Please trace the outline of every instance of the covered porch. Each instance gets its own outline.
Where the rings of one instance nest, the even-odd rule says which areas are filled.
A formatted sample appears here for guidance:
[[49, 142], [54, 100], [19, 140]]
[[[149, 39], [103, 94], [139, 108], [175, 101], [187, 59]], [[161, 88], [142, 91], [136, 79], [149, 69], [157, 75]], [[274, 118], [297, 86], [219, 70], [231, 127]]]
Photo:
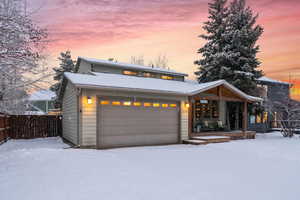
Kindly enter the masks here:
[[246, 138], [251, 139], [255, 138], [255, 131], [248, 131], [248, 105], [261, 99], [247, 95], [241, 91], [229, 84], [222, 84], [208, 89], [204, 91], [200, 91], [192, 96], [189, 97], [189, 106], [190, 104], [189, 113], [189, 139], [193, 140], [201, 137], [210, 138], [214, 141], [219, 138], [222, 142], [225, 138], [234, 139], [242, 139]]

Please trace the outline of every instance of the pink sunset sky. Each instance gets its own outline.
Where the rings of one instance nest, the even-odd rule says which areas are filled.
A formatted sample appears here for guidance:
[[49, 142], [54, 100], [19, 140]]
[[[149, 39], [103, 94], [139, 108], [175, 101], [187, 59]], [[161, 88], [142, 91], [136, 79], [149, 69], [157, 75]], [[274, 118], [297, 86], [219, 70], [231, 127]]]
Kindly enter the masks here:
[[[82, 56], [104, 59], [115, 58], [119, 61], [129, 62], [131, 56], [142, 56], [148, 61], [160, 55], [166, 55], [169, 61], [170, 68], [187, 73], [192, 77], [196, 67], [193, 63], [198, 58], [197, 49], [203, 45], [205, 41], [196, 36], [203, 34], [202, 24], [207, 20], [209, 0], [29, 0], [30, 8], [35, 11], [34, 17], [41, 26], [48, 28], [52, 42], [49, 47], [51, 66], [56, 64], [55, 59], [61, 51], [71, 50], [73, 57]], [[248, 0], [248, 4], [255, 12], [259, 13], [258, 23], [264, 27], [265, 31], [258, 43], [261, 47], [261, 51], [258, 55], [262, 63], [261, 68], [268, 77], [283, 80], [289, 80], [289, 75], [294, 79], [300, 80], [300, 0]]]

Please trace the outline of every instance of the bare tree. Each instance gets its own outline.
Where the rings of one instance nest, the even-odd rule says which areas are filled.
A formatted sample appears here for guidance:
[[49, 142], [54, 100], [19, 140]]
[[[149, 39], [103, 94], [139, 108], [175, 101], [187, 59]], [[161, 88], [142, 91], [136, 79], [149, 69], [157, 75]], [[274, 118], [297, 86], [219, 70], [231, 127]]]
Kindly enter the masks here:
[[140, 65], [144, 65], [144, 56], [140, 55], [142, 56], [131, 56], [131, 60], [130, 63], [133, 64]]
[[0, 0], [0, 74], [0, 111], [4, 112], [13, 113], [22, 112], [25, 108], [26, 94], [26, 90], [39, 80], [40, 80], [49, 75], [45, 75], [42, 73], [46, 70], [40, 67], [40, 63], [44, 58], [43, 52], [45, 48], [46, 44], [47, 33], [45, 29], [41, 29], [34, 23], [29, 14], [27, 14], [27, 9], [26, 2], [22, 0]]
[[166, 56], [161, 54], [157, 56], [154, 60], [150, 61], [148, 65], [152, 67], [158, 67], [166, 69], [168, 68], [168, 60]]
[[[148, 64], [149, 67], [157, 67], [164, 68], [164, 69], [168, 68], [168, 60], [166, 56], [161, 54], [159, 55], [155, 58], [150, 60], [150, 62]], [[143, 65], [144, 67], [145, 63], [145, 60], [143, 55], [139, 56], [131, 56], [131, 59], [130, 63], [139, 65]]]

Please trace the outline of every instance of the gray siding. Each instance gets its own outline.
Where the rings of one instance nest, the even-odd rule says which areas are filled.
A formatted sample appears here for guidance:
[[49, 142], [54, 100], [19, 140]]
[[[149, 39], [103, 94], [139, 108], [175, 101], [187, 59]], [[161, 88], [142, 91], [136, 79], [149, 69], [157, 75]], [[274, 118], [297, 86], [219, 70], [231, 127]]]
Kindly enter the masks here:
[[63, 138], [73, 143], [74, 144], [78, 145], [78, 106], [77, 108], [78, 103], [78, 99], [76, 93], [76, 88], [69, 81], [68, 83], [65, 90], [65, 91], [62, 104], [63, 122]]
[[81, 60], [80, 63], [80, 65], [78, 69], [78, 73], [89, 73], [91, 70], [91, 64], [83, 60]]
[[188, 118], [188, 108], [186, 108], [185, 103], [185, 101], [181, 101], [181, 107], [180, 111], [181, 109], [180, 118], [180, 138], [181, 140], [185, 140], [189, 139], [188, 130], [189, 127], [188, 123], [189, 125]]

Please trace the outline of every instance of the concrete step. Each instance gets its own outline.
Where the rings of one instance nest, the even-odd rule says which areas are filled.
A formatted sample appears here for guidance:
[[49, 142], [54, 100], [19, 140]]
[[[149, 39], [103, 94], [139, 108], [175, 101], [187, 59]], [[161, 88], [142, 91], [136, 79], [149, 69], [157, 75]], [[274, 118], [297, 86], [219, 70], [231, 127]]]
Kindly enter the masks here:
[[183, 140], [183, 144], [187, 144], [198, 145], [204, 145], [208, 144], [208, 142], [201, 140], [196, 140], [190, 139], [192, 140]]
[[226, 136], [196, 136], [191, 138], [192, 140], [196, 140], [203, 141], [210, 143], [219, 143], [228, 142], [232, 139], [230, 137]]

